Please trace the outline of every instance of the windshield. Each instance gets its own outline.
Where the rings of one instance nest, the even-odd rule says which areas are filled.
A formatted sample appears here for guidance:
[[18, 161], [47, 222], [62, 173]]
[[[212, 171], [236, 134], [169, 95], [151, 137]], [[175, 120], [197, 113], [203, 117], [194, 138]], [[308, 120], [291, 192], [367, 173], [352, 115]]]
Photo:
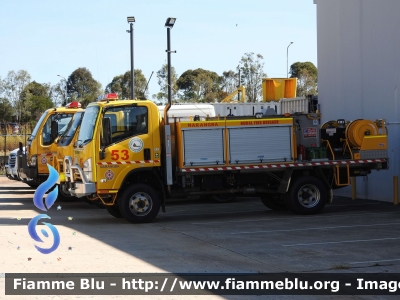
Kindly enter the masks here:
[[46, 116], [48, 112], [48, 111], [49, 110], [45, 111], [42, 115], [34, 128], [34, 130], [33, 130], [29, 139], [30, 140], [34, 139], [37, 134], [38, 131], [41, 126], [42, 123]]
[[73, 114], [71, 113], [58, 113], [50, 116], [47, 120], [43, 127], [42, 134], [42, 141], [43, 145], [49, 145], [53, 143], [54, 139], [51, 135], [51, 125], [53, 121], [57, 122], [58, 129], [58, 133], [57, 136], [59, 136], [63, 134], [66, 129], [68, 124], [72, 118]]
[[97, 106], [91, 106], [86, 109], [82, 120], [81, 126], [78, 137], [77, 144], [79, 146], [81, 146], [86, 143], [92, 140], [94, 132], [94, 130], [98, 115], [99, 111], [99, 106], [95, 105]]
[[60, 139], [58, 145], [61, 146], [66, 146], [70, 144], [75, 134], [81, 123], [84, 112], [83, 111], [81, 112], [77, 112], [67, 126], [67, 127]]

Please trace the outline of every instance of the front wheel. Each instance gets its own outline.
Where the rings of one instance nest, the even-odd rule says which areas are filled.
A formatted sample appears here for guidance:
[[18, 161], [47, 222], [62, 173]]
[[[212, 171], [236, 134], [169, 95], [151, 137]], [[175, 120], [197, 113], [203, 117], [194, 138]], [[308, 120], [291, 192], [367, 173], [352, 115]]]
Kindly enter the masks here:
[[302, 176], [304, 177], [299, 177], [293, 180], [290, 187], [285, 201], [288, 208], [289, 208], [294, 212], [298, 214], [314, 214], [320, 212], [324, 207], [327, 202], [328, 196], [328, 192], [326, 187], [320, 180], [315, 177], [311, 176]]
[[148, 185], [144, 184], [134, 184], [126, 189], [122, 194], [118, 200], [119, 208], [122, 215], [126, 220], [132, 223], [145, 223], [150, 222], [154, 220], [158, 214], [160, 209], [160, 200], [159, 196], [155, 190]]

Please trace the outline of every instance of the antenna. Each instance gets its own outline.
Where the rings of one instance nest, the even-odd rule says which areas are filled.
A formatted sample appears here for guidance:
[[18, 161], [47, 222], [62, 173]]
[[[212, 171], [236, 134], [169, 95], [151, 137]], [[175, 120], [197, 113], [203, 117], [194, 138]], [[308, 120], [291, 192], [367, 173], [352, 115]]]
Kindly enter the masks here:
[[150, 76], [145, 89], [143, 93], [145, 95], [146, 92], [150, 81], [154, 72], [153, 70]]

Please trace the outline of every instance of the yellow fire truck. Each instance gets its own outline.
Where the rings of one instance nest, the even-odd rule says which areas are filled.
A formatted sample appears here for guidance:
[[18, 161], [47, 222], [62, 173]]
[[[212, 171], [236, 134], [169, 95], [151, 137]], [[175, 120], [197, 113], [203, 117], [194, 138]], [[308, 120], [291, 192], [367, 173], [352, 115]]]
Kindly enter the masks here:
[[[37, 187], [40, 183], [45, 181], [48, 178], [49, 172], [47, 165], [48, 163], [58, 171], [57, 158], [57, 152], [58, 146], [55, 142], [58, 137], [65, 132], [66, 129], [74, 114], [79, 111], [83, 111], [79, 102], [72, 102], [67, 105], [68, 106], [56, 108], [46, 110], [41, 116], [28, 140], [26, 147], [26, 154], [21, 156], [20, 171], [21, 177], [26, 179], [26, 183], [33, 187]], [[70, 193], [59, 191], [59, 198], [67, 197], [71, 197]], [[20, 142], [20, 148], [22, 148], [22, 144]]]
[[56, 144], [56, 169], [58, 170], [59, 174], [58, 182], [57, 183], [59, 187], [59, 193], [62, 195], [60, 196], [65, 198], [72, 197], [66, 188], [65, 179], [63, 176], [63, 157], [72, 155], [73, 151], [73, 146], [76, 141], [79, 130], [80, 125], [84, 114], [84, 110], [80, 110], [75, 113], [72, 118], [64, 132], [53, 142]]
[[101, 200], [111, 215], [124, 218], [130, 222], [151, 222], [158, 214], [161, 207], [165, 213], [165, 201], [170, 197], [186, 197], [204, 195], [213, 195], [222, 198], [233, 195], [248, 195], [259, 196], [264, 204], [271, 209], [289, 209], [300, 214], [312, 214], [321, 211], [326, 204], [332, 202], [332, 189], [349, 186], [351, 177], [368, 175], [372, 170], [388, 169], [387, 138], [384, 121], [357, 120], [352, 122], [337, 120], [320, 125], [319, 113], [265, 116], [261, 114], [249, 117], [200, 118], [196, 116], [190, 121], [181, 121], [175, 117], [170, 123], [167, 115], [170, 105], [166, 106], [163, 119], [153, 101], [118, 100], [116, 94], [107, 94], [103, 99], [87, 105], [73, 155], [64, 157], [64, 173], [69, 192], [75, 196]]

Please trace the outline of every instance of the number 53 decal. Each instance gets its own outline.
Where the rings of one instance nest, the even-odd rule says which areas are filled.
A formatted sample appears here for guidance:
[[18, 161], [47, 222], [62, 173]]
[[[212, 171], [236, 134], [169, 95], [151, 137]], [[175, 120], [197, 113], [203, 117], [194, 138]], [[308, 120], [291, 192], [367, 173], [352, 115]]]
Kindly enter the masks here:
[[[116, 150], [112, 150], [111, 153], [111, 159], [113, 160], [117, 160], [121, 158], [123, 160], [127, 160], [129, 159], [129, 155], [128, 150], [120, 150], [122, 151]], [[120, 153], [121, 151], [121, 157], [120, 155], [119, 151]]]

